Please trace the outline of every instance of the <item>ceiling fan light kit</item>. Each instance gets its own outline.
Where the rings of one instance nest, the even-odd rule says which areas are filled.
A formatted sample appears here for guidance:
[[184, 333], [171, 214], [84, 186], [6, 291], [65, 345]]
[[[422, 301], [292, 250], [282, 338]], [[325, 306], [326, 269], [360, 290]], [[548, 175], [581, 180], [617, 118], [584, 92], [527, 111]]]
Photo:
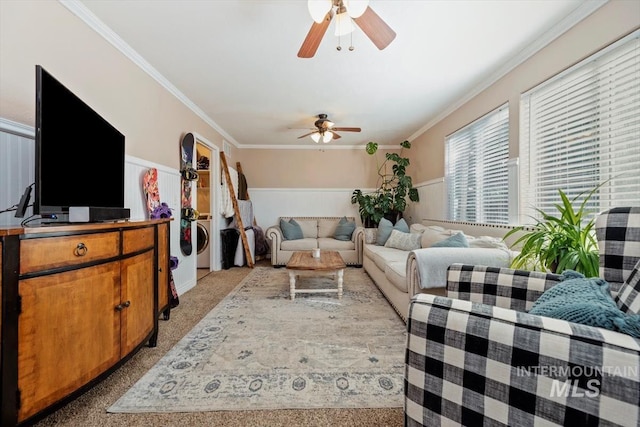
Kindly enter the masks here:
[[319, 114], [317, 119], [314, 123], [316, 128], [311, 130], [313, 131], [300, 136], [297, 138], [300, 139], [309, 136], [317, 144], [321, 138], [323, 143], [327, 143], [334, 139], [338, 139], [342, 137], [335, 131], [355, 132], [359, 132], [362, 130], [357, 127], [334, 127], [334, 122], [328, 119], [326, 114]]
[[[334, 15], [336, 16], [335, 35], [339, 37], [351, 33], [355, 30], [354, 22], [374, 44], [380, 50], [384, 49], [395, 39], [396, 33], [369, 7], [369, 0], [308, 0], [309, 13], [314, 21], [297, 55], [301, 58], [310, 58], [314, 56]], [[354, 50], [352, 44], [348, 50]], [[341, 50], [339, 44], [337, 50]]]

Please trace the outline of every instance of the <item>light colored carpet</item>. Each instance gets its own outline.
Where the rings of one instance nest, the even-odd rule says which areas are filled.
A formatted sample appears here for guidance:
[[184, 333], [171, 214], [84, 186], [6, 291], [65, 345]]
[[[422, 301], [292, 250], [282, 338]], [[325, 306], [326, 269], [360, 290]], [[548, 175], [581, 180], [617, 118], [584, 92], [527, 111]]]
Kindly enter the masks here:
[[[289, 299], [287, 270], [258, 266], [146, 374], [107, 411], [117, 413], [219, 411], [226, 410], [321, 408], [389, 408], [402, 406], [404, 358], [406, 327], [362, 269], [347, 269], [345, 273], [345, 293], [340, 301], [335, 294], [301, 294], [293, 302]], [[303, 278], [302, 286], [327, 287], [328, 278]]]

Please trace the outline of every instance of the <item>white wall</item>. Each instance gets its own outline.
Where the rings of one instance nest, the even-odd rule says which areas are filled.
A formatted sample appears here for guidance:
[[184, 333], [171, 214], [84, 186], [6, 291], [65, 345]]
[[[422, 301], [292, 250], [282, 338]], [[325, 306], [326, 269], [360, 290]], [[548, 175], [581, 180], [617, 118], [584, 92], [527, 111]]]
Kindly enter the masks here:
[[359, 224], [357, 205], [352, 205], [350, 201], [353, 189], [291, 188], [253, 188], [249, 187], [248, 192], [253, 205], [255, 217], [258, 225], [265, 231], [269, 226], [276, 225], [280, 216], [351, 216], [356, 217]]

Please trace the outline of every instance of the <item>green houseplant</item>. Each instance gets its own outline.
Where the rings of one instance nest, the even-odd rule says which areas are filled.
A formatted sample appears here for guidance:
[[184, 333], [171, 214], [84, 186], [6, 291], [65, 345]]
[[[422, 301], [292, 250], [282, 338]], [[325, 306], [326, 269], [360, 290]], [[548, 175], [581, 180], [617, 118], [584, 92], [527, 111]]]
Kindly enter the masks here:
[[599, 262], [598, 247], [594, 229], [595, 217], [589, 220], [586, 219], [589, 214], [586, 209], [587, 202], [600, 185], [587, 194], [577, 210], [573, 207], [582, 193], [570, 200], [562, 190], [558, 190], [563, 203], [554, 205], [557, 211], [555, 215], [536, 209], [542, 217], [532, 226], [523, 226], [515, 227], [504, 236], [505, 239], [519, 231], [525, 232], [512, 246], [522, 245], [520, 252], [514, 259], [512, 263], [512, 268], [541, 269], [559, 274], [568, 269], [577, 271], [588, 277], [597, 277], [599, 273]]
[[406, 174], [406, 169], [410, 163], [408, 158], [402, 157], [404, 149], [411, 149], [411, 143], [405, 140], [401, 144], [401, 153], [386, 153], [384, 161], [380, 162], [377, 155], [378, 144], [370, 141], [365, 147], [367, 154], [375, 157], [378, 177], [377, 188], [374, 192], [364, 193], [359, 189], [355, 189], [352, 194], [351, 203], [359, 205], [359, 213], [364, 227], [375, 227], [384, 216], [394, 222], [403, 213], [407, 206], [407, 198], [415, 202], [419, 201], [419, 195], [417, 189], [412, 187], [412, 177]]

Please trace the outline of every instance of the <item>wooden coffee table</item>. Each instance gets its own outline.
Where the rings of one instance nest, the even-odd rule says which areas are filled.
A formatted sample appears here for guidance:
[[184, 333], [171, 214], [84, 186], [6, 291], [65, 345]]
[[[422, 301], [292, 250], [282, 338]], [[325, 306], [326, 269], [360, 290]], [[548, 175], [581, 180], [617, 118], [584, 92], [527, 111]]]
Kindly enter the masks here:
[[[293, 253], [286, 267], [289, 271], [290, 287], [290, 292], [291, 300], [295, 300], [295, 293], [302, 293], [337, 292], [340, 300], [343, 293], [343, 277], [346, 266], [340, 254], [336, 251], [320, 251], [320, 258], [314, 258], [311, 251], [298, 251]], [[317, 289], [296, 289], [296, 281], [299, 276], [324, 276], [329, 275], [335, 279], [337, 275], [337, 288]]]

